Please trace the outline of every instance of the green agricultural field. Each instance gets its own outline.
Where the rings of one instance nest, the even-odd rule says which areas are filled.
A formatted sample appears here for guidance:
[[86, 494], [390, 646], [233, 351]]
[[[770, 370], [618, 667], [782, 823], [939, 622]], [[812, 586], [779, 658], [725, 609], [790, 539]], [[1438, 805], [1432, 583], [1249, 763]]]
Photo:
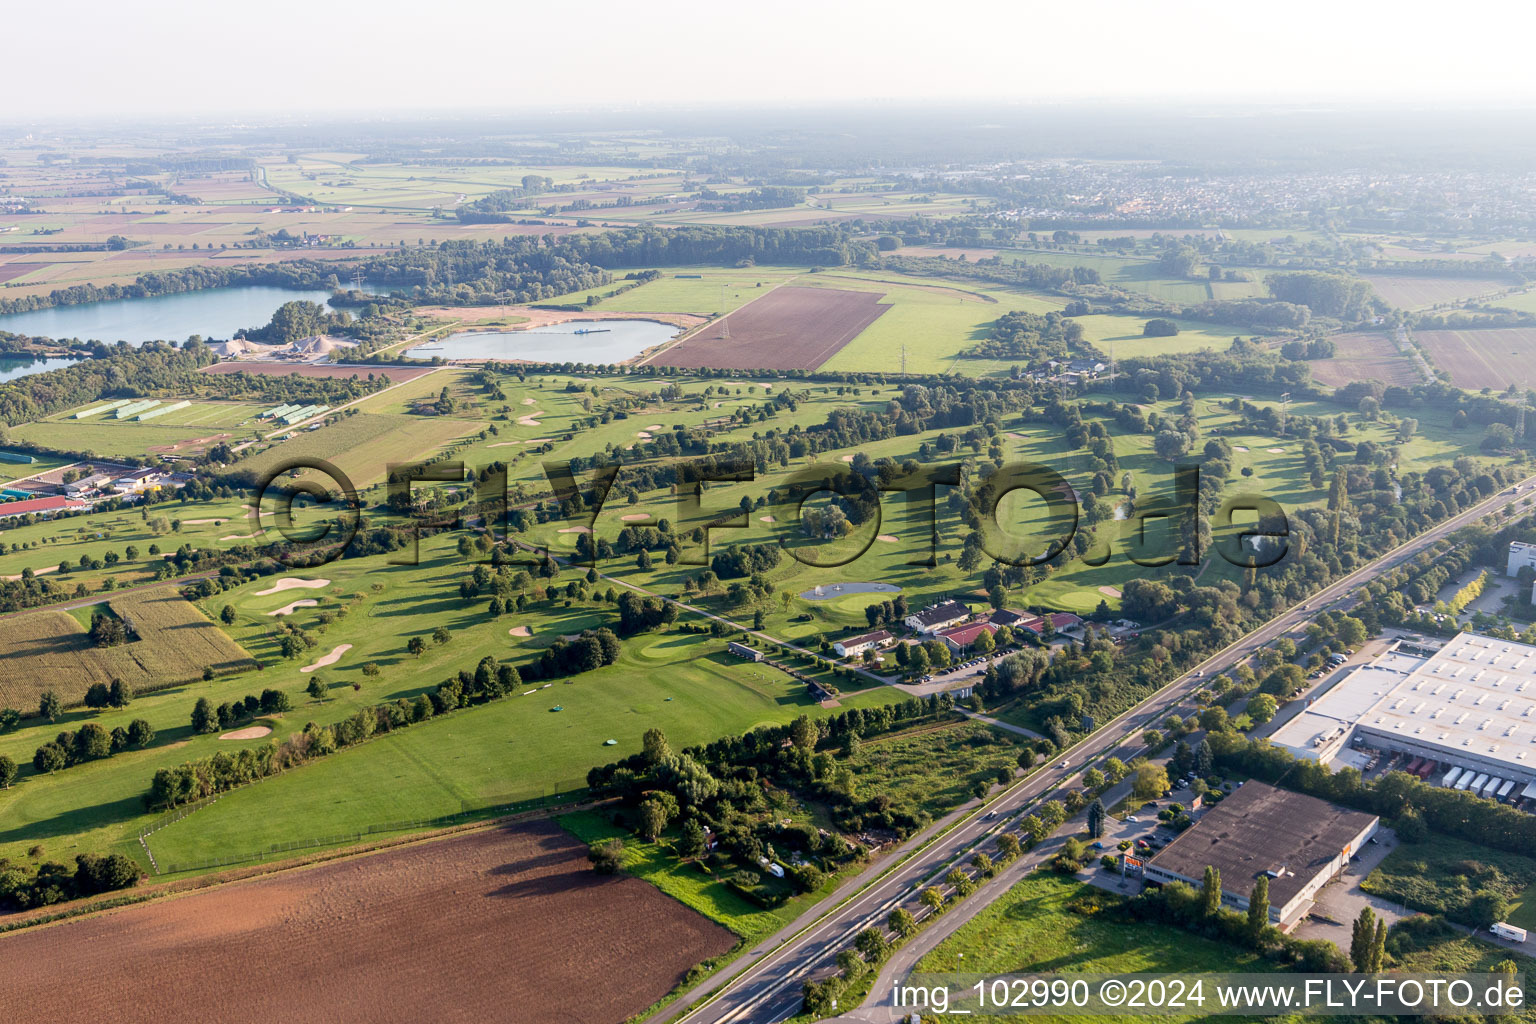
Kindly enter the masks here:
[[346, 473], [356, 487], [361, 489], [384, 480], [390, 464], [418, 461], [431, 455], [444, 444], [478, 431], [479, 423], [447, 417], [421, 417], [392, 414], [359, 413], [344, 417], [317, 430], [302, 430], [243, 459], [237, 464], [238, 468], [260, 476], [289, 465], [297, 458], [325, 459]]
[[163, 424], [155, 420], [140, 423], [129, 421], [85, 421], [51, 420], [20, 425], [11, 431], [12, 436], [29, 443], [65, 451], [77, 451], [104, 458], [146, 459], [152, 448], [167, 448], [181, 442], [205, 436], [209, 428]]

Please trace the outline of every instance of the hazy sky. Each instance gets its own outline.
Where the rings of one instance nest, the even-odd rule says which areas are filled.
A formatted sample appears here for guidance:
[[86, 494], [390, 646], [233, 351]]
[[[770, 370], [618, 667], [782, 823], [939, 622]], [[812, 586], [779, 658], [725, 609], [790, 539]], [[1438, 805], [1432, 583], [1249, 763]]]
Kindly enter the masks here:
[[291, 115], [353, 110], [540, 109], [637, 104], [685, 105], [895, 99], [998, 99], [1055, 102], [1087, 98], [1139, 98], [1488, 101], [1522, 103], [1536, 98], [1527, 47], [1536, 19], [1527, 3], [1383, 4], [1344, 0], [1290, 0], [1283, 4], [1093, 0], [1066, 2], [775, 0], [751, 4], [592, 0], [574, 4], [479, 0], [268, 0], [256, 5], [184, 0], [64, 0], [51, 4], [11, 4], [4, 16], [6, 93], [0, 120], [65, 115], [282, 112]]

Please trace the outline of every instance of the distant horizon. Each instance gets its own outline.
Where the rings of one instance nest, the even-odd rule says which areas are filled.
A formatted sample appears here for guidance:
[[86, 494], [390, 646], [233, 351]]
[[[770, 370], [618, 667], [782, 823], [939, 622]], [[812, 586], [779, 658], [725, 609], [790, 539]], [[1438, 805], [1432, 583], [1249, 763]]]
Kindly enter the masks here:
[[560, 8], [501, 8], [473, 0], [444, 0], [427, 13], [397, 0], [383, 0], [362, 10], [350, 5], [274, 0], [257, 14], [161, 0], [135, 18], [103, 0], [81, 0], [70, 7], [68, 25], [52, 9], [22, 8], [7, 16], [12, 38], [58, 41], [61, 45], [15, 46], [6, 63], [10, 79], [28, 86], [9, 99], [10, 118], [22, 121], [135, 114], [163, 117], [251, 116], [254, 111], [283, 111], [295, 117], [377, 111], [569, 110], [663, 106], [712, 107], [766, 102], [785, 109], [830, 98], [859, 103], [924, 101], [1049, 103], [1132, 99], [1344, 104], [1379, 102], [1536, 105], [1536, 82], [1526, 71], [1530, 12], [1497, 8], [1496, 23], [1473, 6], [1461, 17], [1428, 21], [1383, 17], [1378, 9], [1300, 0], [1256, 26], [1250, 12], [1203, 0], [1155, 9], [1125, 0], [1092, 0], [1069, 10], [975, 0], [936, 11], [908, 0], [831, 5], [789, 0], [768, 10], [703, 15], [695, 5], [663, 0], [641, 11], [607, 0], [585, 6], [576, 20]]

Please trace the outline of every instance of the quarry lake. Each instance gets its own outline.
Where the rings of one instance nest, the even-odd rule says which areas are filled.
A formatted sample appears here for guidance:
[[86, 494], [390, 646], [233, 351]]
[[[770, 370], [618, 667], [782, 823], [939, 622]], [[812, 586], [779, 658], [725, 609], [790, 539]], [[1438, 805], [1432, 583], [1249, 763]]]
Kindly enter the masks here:
[[0, 331], [57, 339], [99, 340], [111, 344], [123, 339], [136, 346], [150, 340], [182, 341], [194, 334], [209, 339], [228, 340], [238, 329], [264, 327], [281, 304], [299, 299], [325, 304], [332, 293], [327, 290], [292, 289], [261, 285], [243, 285], [158, 296], [116, 299], [0, 315]]
[[675, 337], [679, 329], [671, 325], [647, 320], [616, 320], [577, 320], [525, 330], [464, 332], [414, 347], [405, 353], [410, 358], [456, 360], [518, 360], [542, 362], [618, 363]]

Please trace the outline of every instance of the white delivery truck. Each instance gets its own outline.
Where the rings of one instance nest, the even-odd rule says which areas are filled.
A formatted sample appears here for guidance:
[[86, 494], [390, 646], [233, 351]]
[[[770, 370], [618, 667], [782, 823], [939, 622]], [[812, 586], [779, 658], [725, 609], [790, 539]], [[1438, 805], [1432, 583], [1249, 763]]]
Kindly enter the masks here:
[[1455, 784], [1462, 771], [1459, 767], [1453, 767], [1443, 776], [1441, 784], [1443, 788], [1450, 788]]
[[1513, 942], [1526, 942], [1527, 934], [1526, 929], [1500, 922], [1496, 922], [1490, 927], [1490, 931], [1497, 937]]

